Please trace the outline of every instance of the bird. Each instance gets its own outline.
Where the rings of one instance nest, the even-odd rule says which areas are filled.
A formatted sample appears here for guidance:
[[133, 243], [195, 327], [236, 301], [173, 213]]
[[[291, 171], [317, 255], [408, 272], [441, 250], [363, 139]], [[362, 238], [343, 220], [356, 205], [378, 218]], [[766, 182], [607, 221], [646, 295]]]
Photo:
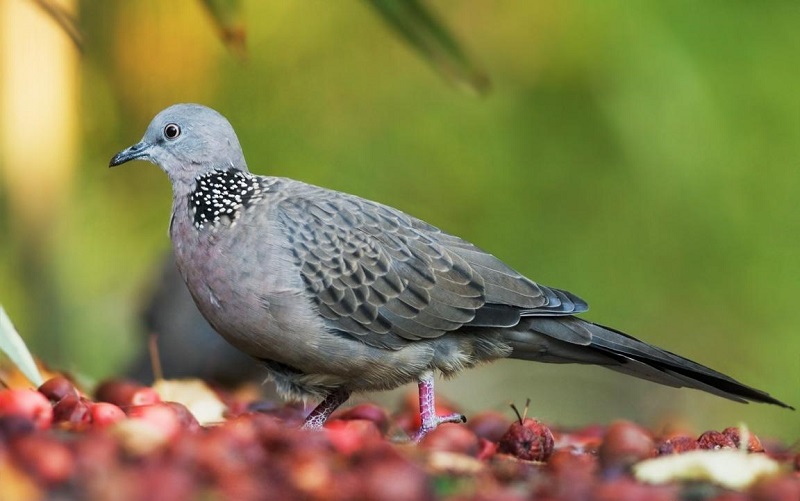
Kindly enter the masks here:
[[303, 429], [320, 429], [333, 412], [355, 392], [389, 390], [411, 382], [418, 385], [421, 426], [410, 438], [417, 441], [444, 422], [466, 422], [461, 414], [436, 415], [433, 381], [436, 375], [450, 376], [480, 364], [506, 358], [552, 363], [593, 364], [667, 386], [694, 388], [738, 402], [758, 402], [793, 408], [766, 393], [705, 366], [616, 330], [578, 317], [589, 308], [585, 301], [568, 291], [538, 284], [473, 244], [392, 207], [353, 195], [286, 178], [251, 174], [234, 128], [221, 113], [200, 104], [175, 104], [155, 115], [140, 141], [112, 156], [110, 168], [137, 159], [158, 165], [170, 179], [173, 196], [169, 232], [178, 269], [200, 311], [214, 329], [232, 345], [261, 363], [283, 398], [321, 401], [305, 418]]

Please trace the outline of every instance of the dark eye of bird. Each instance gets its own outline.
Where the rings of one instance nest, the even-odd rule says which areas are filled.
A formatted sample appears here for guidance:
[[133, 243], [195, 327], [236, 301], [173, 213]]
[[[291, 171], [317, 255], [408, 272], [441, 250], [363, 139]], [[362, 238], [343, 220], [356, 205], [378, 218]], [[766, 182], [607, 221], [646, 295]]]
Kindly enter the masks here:
[[164, 136], [168, 139], [173, 139], [177, 138], [180, 134], [180, 128], [177, 124], [171, 123], [166, 125], [164, 129]]

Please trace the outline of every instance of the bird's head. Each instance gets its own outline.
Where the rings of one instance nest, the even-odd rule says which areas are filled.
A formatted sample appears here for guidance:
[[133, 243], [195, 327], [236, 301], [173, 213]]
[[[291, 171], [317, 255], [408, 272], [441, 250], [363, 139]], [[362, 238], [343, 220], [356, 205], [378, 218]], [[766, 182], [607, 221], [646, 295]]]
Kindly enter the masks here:
[[150, 123], [141, 141], [116, 154], [109, 163], [110, 168], [134, 160], [145, 160], [155, 164], [165, 171], [173, 182], [188, 182], [213, 170], [226, 170], [233, 169], [247, 172], [247, 166], [237, 136], [227, 119], [213, 109], [197, 104], [176, 104], [160, 112]]

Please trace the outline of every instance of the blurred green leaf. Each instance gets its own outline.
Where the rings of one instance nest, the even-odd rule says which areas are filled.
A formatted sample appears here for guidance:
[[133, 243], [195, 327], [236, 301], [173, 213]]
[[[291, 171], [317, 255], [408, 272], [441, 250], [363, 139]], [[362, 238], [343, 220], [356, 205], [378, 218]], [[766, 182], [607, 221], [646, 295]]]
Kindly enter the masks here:
[[240, 0], [200, 0], [200, 3], [206, 8], [213, 20], [217, 31], [223, 42], [233, 53], [242, 58], [246, 57], [246, 31], [243, 18], [242, 3]]
[[6, 354], [22, 373], [34, 386], [39, 387], [44, 381], [37, 367], [33, 357], [22, 339], [14, 327], [4, 309], [0, 305], [0, 351]]
[[486, 73], [475, 64], [464, 52], [457, 41], [443, 24], [418, 0], [368, 0], [382, 18], [428, 61], [443, 77], [461, 89], [474, 94], [482, 95], [489, 91], [490, 81]]

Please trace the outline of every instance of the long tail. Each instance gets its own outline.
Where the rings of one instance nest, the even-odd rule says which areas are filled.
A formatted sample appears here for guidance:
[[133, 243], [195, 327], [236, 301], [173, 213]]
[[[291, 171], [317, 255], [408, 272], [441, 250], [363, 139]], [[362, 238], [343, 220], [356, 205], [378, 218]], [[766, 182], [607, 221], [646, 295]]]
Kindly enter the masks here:
[[530, 317], [520, 324], [525, 330], [509, 330], [507, 340], [513, 349], [512, 358], [554, 363], [579, 363], [600, 365], [616, 371], [672, 387], [686, 387], [698, 389], [745, 404], [749, 401], [773, 404], [790, 409], [794, 408], [772, 397], [768, 393], [743, 384], [728, 376], [673, 353], [648, 344], [619, 331], [570, 316], [560, 317]]

